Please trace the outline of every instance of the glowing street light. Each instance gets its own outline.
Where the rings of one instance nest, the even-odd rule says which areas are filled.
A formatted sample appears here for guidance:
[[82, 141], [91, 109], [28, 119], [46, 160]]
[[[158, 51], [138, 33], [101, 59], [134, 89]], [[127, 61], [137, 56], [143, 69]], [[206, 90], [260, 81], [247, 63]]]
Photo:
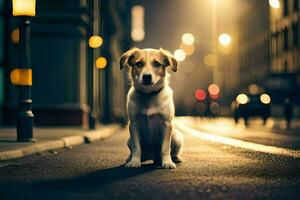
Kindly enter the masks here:
[[102, 69], [106, 67], [107, 63], [107, 59], [104, 57], [100, 57], [96, 59], [96, 66], [98, 69]]
[[278, 0], [269, 0], [269, 4], [272, 8], [279, 9], [280, 7], [280, 1]]
[[267, 94], [262, 94], [260, 97], [261, 102], [264, 104], [269, 104], [271, 101], [271, 99], [269, 95]]
[[218, 39], [220, 44], [226, 46], [230, 44], [231, 42], [231, 36], [229, 34], [225, 33], [224, 33], [220, 35]]
[[14, 0], [12, 1], [13, 7], [13, 16], [35, 16], [36, 0]]
[[194, 36], [190, 33], [186, 33], [182, 35], [182, 42], [186, 45], [193, 45], [195, 41], [195, 40]]
[[32, 112], [32, 99], [31, 95], [32, 79], [32, 73], [30, 57], [30, 22], [29, 18], [35, 15], [36, 0], [12, 0], [13, 16], [19, 17], [20, 23], [19, 29], [20, 45], [19, 44], [20, 51], [19, 55], [19, 60], [20, 69], [13, 71], [12, 77], [18, 80], [13, 80], [19, 89], [19, 105], [17, 117], [17, 140], [21, 142], [33, 141], [33, 120], [34, 116]]
[[99, 48], [103, 43], [103, 39], [99, 36], [91, 36], [89, 39], [88, 44], [89, 42], [89, 47], [94, 48]]
[[185, 51], [181, 49], [178, 49], [174, 51], [174, 57], [177, 61], [181, 61], [180, 62], [185, 60], [186, 56], [186, 55]]
[[245, 104], [249, 102], [249, 99], [247, 95], [245, 94], [240, 94], [236, 97], [236, 101], [241, 104]]
[[142, 41], [144, 39], [145, 35], [144, 24], [144, 20], [145, 10], [143, 6], [139, 5], [136, 5], [132, 7], [131, 14], [131, 26], [132, 24], [131, 31], [131, 37], [133, 41], [138, 42]]

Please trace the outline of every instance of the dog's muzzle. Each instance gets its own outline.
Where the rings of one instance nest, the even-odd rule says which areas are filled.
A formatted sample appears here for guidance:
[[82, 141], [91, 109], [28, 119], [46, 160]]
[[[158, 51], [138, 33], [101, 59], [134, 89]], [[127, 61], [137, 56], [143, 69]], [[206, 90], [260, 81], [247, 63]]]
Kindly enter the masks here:
[[152, 75], [150, 74], [145, 74], [142, 76], [143, 84], [146, 85], [151, 85], [152, 83]]

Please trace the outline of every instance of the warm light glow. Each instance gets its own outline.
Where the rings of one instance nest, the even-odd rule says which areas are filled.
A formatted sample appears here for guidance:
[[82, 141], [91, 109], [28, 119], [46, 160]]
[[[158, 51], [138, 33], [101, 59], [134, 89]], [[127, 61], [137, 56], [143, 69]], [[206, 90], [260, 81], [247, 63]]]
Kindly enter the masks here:
[[256, 84], [253, 84], [249, 85], [248, 89], [250, 94], [254, 95], [258, 93], [259, 91], [259, 89], [257, 85]]
[[186, 56], [186, 54], [182, 49], [178, 49], [174, 51], [174, 57], [177, 61], [181, 61], [180, 62], [185, 60]]
[[144, 7], [140, 5], [135, 5], [137, 6], [133, 6], [131, 12], [131, 26], [132, 24], [131, 31], [131, 37], [133, 41], [139, 42], [143, 40], [145, 36], [144, 25], [144, 19], [145, 11]]
[[195, 49], [194, 45], [187, 45], [183, 43], [181, 43], [180, 48], [181, 49], [185, 51], [186, 55], [188, 55], [188, 56], [193, 54], [195, 50]]
[[271, 101], [271, 99], [269, 95], [267, 94], [262, 94], [260, 97], [261, 102], [265, 104], [269, 104]]
[[182, 42], [186, 45], [193, 45], [195, 41], [195, 40], [194, 36], [190, 33], [186, 33], [182, 35]]
[[220, 90], [219, 86], [215, 84], [210, 84], [212, 85], [209, 85], [208, 89], [209, 93], [213, 96], [218, 96], [220, 91]]
[[207, 54], [204, 58], [204, 64], [208, 66], [215, 66], [216, 62], [215, 56], [212, 54]]
[[35, 16], [35, 10], [36, 0], [14, 0], [12, 1], [13, 9], [13, 16]]
[[280, 1], [278, 0], [269, 0], [269, 5], [273, 8], [277, 9], [280, 8]]
[[96, 66], [98, 69], [102, 69], [106, 67], [107, 63], [107, 59], [104, 57], [99, 57], [96, 61]]
[[10, 79], [12, 84], [14, 85], [31, 86], [32, 84], [32, 70], [30, 69], [13, 69], [10, 74]]
[[89, 46], [92, 48], [99, 48], [103, 43], [103, 39], [99, 36], [91, 36], [89, 39]]
[[244, 104], [248, 103], [249, 99], [247, 95], [245, 94], [239, 94], [236, 99], [237, 102], [241, 104]]
[[206, 96], [206, 94], [205, 90], [201, 89], [197, 89], [195, 92], [195, 98], [200, 101], [201, 101], [205, 100]]
[[145, 31], [142, 29], [133, 29], [131, 33], [131, 36], [134, 41], [139, 42], [137, 41], [142, 41], [144, 39], [145, 35]]
[[229, 34], [225, 33], [224, 33], [219, 36], [219, 40], [220, 44], [226, 46], [230, 44], [231, 42], [231, 38]]
[[20, 38], [20, 36], [19, 29], [17, 28], [13, 30], [11, 34], [11, 39], [13, 44], [19, 44]]
[[[252, 151], [262, 152], [265, 153], [279, 155], [288, 157], [293, 158], [300, 158], [300, 151], [296, 150], [292, 150], [290, 149], [264, 145], [245, 141], [223, 136], [213, 134], [209, 134], [209, 133], [197, 130], [188, 126], [183, 122], [182, 121], [184, 120], [177, 120], [177, 123], [175, 123], [176, 128], [177, 128], [181, 131], [192, 135], [203, 140], [205, 140], [223, 144], [228, 145], [235, 147], [239, 147], [244, 149], [248, 149]], [[214, 126], [214, 131], [216, 128], [216, 126]], [[221, 128], [224, 130], [224, 127]]]

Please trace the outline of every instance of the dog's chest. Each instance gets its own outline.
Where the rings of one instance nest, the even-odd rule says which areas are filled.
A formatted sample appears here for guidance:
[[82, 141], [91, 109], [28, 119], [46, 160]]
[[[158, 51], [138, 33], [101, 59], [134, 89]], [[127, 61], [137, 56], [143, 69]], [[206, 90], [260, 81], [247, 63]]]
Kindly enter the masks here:
[[172, 96], [160, 95], [155, 95], [157, 96], [150, 97], [146, 97], [140, 96], [131, 100], [128, 106], [128, 110], [129, 118], [132, 120], [143, 120], [143, 119], [148, 121], [150, 125], [154, 123], [159, 123], [162, 121], [168, 121], [173, 117], [174, 109], [174, 104], [172, 98]]

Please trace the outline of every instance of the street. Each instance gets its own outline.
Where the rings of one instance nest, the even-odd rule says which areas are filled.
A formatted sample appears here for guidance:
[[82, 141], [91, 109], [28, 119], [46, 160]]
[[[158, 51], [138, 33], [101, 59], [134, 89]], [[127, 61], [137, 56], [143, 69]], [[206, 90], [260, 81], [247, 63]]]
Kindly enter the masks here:
[[[14, 160], [0, 162], [0, 199], [124, 199], [298, 199], [300, 194], [300, 158], [295, 157], [265, 153], [201, 139], [183, 131], [185, 142], [183, 153], [184, 162], [172, 171], [158, 168], [149, 163], [143, 164], [141, 169], [130, 169], [123, 167], [129, 152], [126, 145], [126, 141], [129, 135], [126, 127], [120, 132], [107, 139], [89, 144], [85, 144], [71, 148], [60, 149], [56, 151], [47, 152]], [[197, 120], [190, 119], [190, 127], [197, 125]], [[223, 128], [215, 126], [216, 129]]]

